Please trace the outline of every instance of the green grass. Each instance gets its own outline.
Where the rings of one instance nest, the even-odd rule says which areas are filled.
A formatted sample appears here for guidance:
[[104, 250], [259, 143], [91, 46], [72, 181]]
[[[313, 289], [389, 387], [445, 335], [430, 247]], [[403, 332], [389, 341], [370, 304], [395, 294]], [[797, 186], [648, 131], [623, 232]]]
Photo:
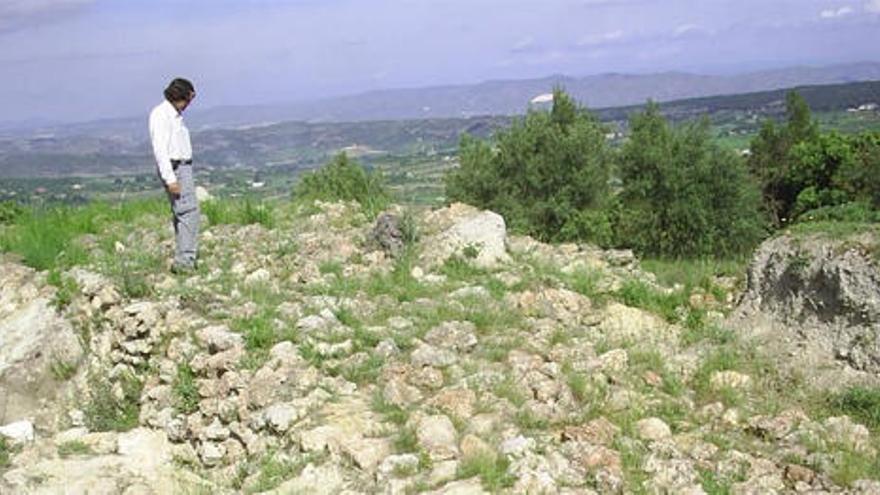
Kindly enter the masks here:
[[661, 316], [668, 322], [675, 322], [679, 320], [678, 308], [688, 306], [688, 294], [683, 291], [676, 291], [668, 293], [655, 289], [646, 283], [638, 280], [629, 279], [625, 281], [617, 293], [618, 298], [626, 305], [647, 310]]
[[715, 296], [713, 278], [721, 276], [729, 276], [738, 277], [744, 274], [748, 260], [747, 256], [742, 258], [720, 259], [715, 258], [683, 259], [674, 260], [655, 258], [648, 258], [640, 261], [641, 266], [644, 270], [654, 273], [657, 278], [657, 282], [669, 288], [679, 284], [688, 292], [695, 288], [701, 288]]
[[351, 382], [361, 385], [371, 383], [375, 383], [379, 377], [385, 361], [381, 356], [371, 354], [368, 358], [354, 365], [346, 365], [341, 368], [340, 373], [342, 377]]
[[549, 421], [536, 415], [526, 408], [522, 408], [514, 415], [514, 422], [521, 430], [525, 431], [546, 430], [549, 426]]
[[740, 398], [736, 392], [731, 390], [725, 390], [717, 391], [713, 390], [710, 383], [712, 375], [716, 372], [731, 370], [738, 370], [744, 367], [746, 358], [739, 348], [732, 346], [726, 346], [713, 349], [711, 353], [703, 360], [692, 378], [692, 386], [698, 397], [704, 401], [721, 400], [728, 406], [737, 405]]
[[78, 455], [87, 455], [92, 453], [91, 448], [86, 444], [78, 440], [65, 442], [57, 446], [57, 452], [60, 457], [65, 458]]
[[130, 224], [141, 215], [168, 213], [167, 202], [157, 198], [113, 204], [98, 202], [79, 207], [63, 206], [37, 207], [26, 210], [16, 217], [13, 225], [6, 229], [0, 231], [0, 250], [18, 254], [28, 266], [40, 270], [63, 269], [79, 264], [85, 263], [88, 259], [88, 254], [83, 247], [76, 243], [77, 238], [86, 234], [99, 234], [112, 223]]
[[382, 416], [385, 421], [401, 426], [405, 424], [409, 417], [408, 411], [396, 405], [386, 402], [383, 397], [381, 391], [377, 391], [373, 396], [371, 407], [373, 411]]
[[274, 489], [280, 485], [285, 481], [298, 475], [306, 465], [315, 460], [313, 456], [307, 455], [295, 460], [280, 456], [273, 452], [267, 452], [261, 459], [257, 467], [258, 473], [255, 484], [248, 487], [246, 493], [260, 493]]
[[207, 218], [210, 226], [231, 224], [244, 225], [258, 224], [268, 228], [273, 228], [276, 223], [276, 217], [274, 204], [266, 201], [249, 198], [243, 199], [212, 199], [201, 204], [200, 208]]
[[829, 474], [832, 480], [836, 483], [845, 487], [851, 487], [854, 482], [863, 479], [872, 479], [876, 480], [880, 479], [880, 457], [870, 455], [864, 452], [856, 452], [850, 449], [841, 449], [835, 453], [833, 465]]
[[364, 290], [368, 296], [374, 298], [381, 295], [390, 295], [400, 302], [409, 302], [431, 294], [430, 289], [413, 277], [411, 273], [413, 263], [414, 253], [402, 255], [395, 263], [390, 273], [374, 273], [365, 283]]
[[868, 232], [872, 233], [876, 235], [880, 235], [880, 224], [875, 223], [844, 221], [809, 221], [807, 222], [797, 223], [788, 227], [787, 231], [793, 234], [800, 235], [806, 235], [815, 234], [834, 239], [841, 239]]
[[402, 427], [394, 438], [393, 441], [393, 447], [395, 452], [399, 454], [419, 452], [419, 445], [416, 433], [412, 428]]
[[191, 367], [188, 363], [184, 362], [177, 365], [177, 372], [172, 384], [172, 389], [174, 397], [174, 406], [177, 411], [184, 414], [189, 414], [198, 410], [199, 400], [199, 395], [195, 380], [195, 374]]
[[12, 451], [11, 447], [4, 436], [0, 436], [0, 470], [5, 469], [10, 463]]
[[117, 398], [113, 391], [113, 385], [107, 378], [93, 375], [89, 379], [89, 395], [83, 408], [86, 426], [92, 431], [127, 431], [137, 426], [140, 409], [140, 396], [143, 385], [141, 381], [132, 375], [123, 375], [120, 379], [123, 398]]
[[707, 495], [729, 495], [731, 490], [731, 482], [722, 478], [714, 471], [706, 469], [699, 469], [700, 484]]
[[494, 493], [506, 488], [511, 488], [516, 480], [514, 476], [508, 473], [509, 462], [504, 456], [494, 456], [484, 452], [483, 454], [463, 459], [459, 465], [456, 475], [457, 479], [466, 479], [479, 476], [483, 488]]
[[55, 357], [50, 364], [50, 370], [54, 378], [59, 381], [67, 381], [75, 375], [77, 370], [77, 363], [69, 362], [61, 358]]
[[832, 395], [828, 399], [828, 405], [831, 410], [839, 414], [845, 414], [850, 416], [854, 420], [863, 424], [873, 431], [877, 432], [880, 431], [880, 388], [876, 387], [872, 388], [866, 387], [851, 387], [843, 391]]
[[79, 288], [76, 282], [73, 278], [64, 276], [57, 270], [53, 270], [48, 273], [47, 279], [47, 283], [55, 287], [56, 291], [52, 300], [53, 304], [57, 309], [62, 310], [68, 307], [75, 297], [79, 292]]
[[511, 377], [507, 377], [502, 381], [498, 382], [493, 388], [492, 392], [500, 398], [507, 399], [516, 407], [520, 407], [525, 403], [527, 399], [519, 387]]

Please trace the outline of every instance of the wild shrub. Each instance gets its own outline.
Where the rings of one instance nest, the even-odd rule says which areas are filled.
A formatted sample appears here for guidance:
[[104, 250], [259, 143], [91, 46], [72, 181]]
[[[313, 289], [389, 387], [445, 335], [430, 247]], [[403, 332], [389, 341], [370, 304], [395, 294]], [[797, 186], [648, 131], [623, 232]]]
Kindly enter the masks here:
[[641, 254], [674, 258], [706, 256], [728, 256], [742, 253], [752, 248], [764, 234], [764, 219], [760, 210], [759, 193], [740, 158], [732, 152], [721, 148], [711, 140], [708, 121], [672, 127], [660, 113], [658, 105], [650, 103], [644, 112], [633, 115], [630, 120], [631, 138], [621, 149], [619, 167], [623, 188], [619, 196], [617, 235], [621, 244], [634, 249]]
[[5, 225], [14, 224], [24, 211], [24, 209], [17, 203], [10, 201], [0, 202], [0, 225]]
[[609, 185], [611, 152], [606, 143], [605, 129], [596, 118], [559, 88], [554, 93], [554, 103], [550, 112], [533, 110], [524, 118], [515, 121], [509, 129], [501, 131], [496, 135], [494, 145], [465, 135], [460, 144], [460, 167], [449, 172], [445, 178], [447, 200], [459, 201], [495, 211], [502, 215], [512, 230], [530, 234], [544, 241], [587, 240], [604, 245], [612, 243], [611, 223], [606, 210], [612, 194]]
[[294, 198], [310, 201], [318, 200], [331, 202], [336, 201], [357, 201], [369, 216], [374, 216], [387, 207], [390, 201], [390, 196], [384, 179], [379, 171], [371, 170], [348, 158], [346, 154], [340, 153], [333, 158], [329, 163], [318, 169], [303, 175], [294, 189]]

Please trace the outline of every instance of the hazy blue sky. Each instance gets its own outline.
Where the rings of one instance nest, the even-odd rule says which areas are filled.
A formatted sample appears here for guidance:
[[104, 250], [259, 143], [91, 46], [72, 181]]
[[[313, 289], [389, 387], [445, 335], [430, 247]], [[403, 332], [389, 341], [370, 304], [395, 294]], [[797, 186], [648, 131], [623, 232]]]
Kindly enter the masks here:
[[161, 90], [173, 75], [189, 76], [197, 85], [199, 106], [295, 101], [380, 88], [476, 82], [489, 79], [538, 77], [558, 73], [584, 75], [606, 72], [651, 72], [669, 70], [726, 73], [799, 64], [815, 65], [880, 59], [880, 0], [268, 0], [0, 0], [0, 121], [40, 118], [55, 120], [85, 120], [142, 113], [161, 98]]

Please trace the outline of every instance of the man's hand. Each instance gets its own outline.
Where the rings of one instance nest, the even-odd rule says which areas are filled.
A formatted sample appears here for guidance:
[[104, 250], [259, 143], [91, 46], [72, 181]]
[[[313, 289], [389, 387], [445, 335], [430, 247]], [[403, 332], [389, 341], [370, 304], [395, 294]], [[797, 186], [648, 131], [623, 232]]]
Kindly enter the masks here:
[[179, 183], [178, 182], [174, 182], [166, 185], [166, 188], [168, 192], [174, 196], [180, 196], [181, 192], [181, 188]]

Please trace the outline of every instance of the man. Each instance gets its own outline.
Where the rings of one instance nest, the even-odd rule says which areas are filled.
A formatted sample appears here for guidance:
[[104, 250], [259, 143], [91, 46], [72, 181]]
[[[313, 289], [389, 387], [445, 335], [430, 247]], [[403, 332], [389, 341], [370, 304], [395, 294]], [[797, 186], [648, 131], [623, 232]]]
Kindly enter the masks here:
[[196, 267], [200, 218], [200, 213], [194, 185], [192, 161], [192, 149], [188, 130], [184, 123], [181, 115], [195, 97], [194, 87], [190, 81], [180, 78], [175, 78], [164, 91], [165, 100], [152, 110], [149, 117], [149, 129], [153, 151], [157, 164], [159, 176], [163, 183], [170, 200], [176, 241], [176, 248], [172, 272], [177, 273], [193, 271]]

